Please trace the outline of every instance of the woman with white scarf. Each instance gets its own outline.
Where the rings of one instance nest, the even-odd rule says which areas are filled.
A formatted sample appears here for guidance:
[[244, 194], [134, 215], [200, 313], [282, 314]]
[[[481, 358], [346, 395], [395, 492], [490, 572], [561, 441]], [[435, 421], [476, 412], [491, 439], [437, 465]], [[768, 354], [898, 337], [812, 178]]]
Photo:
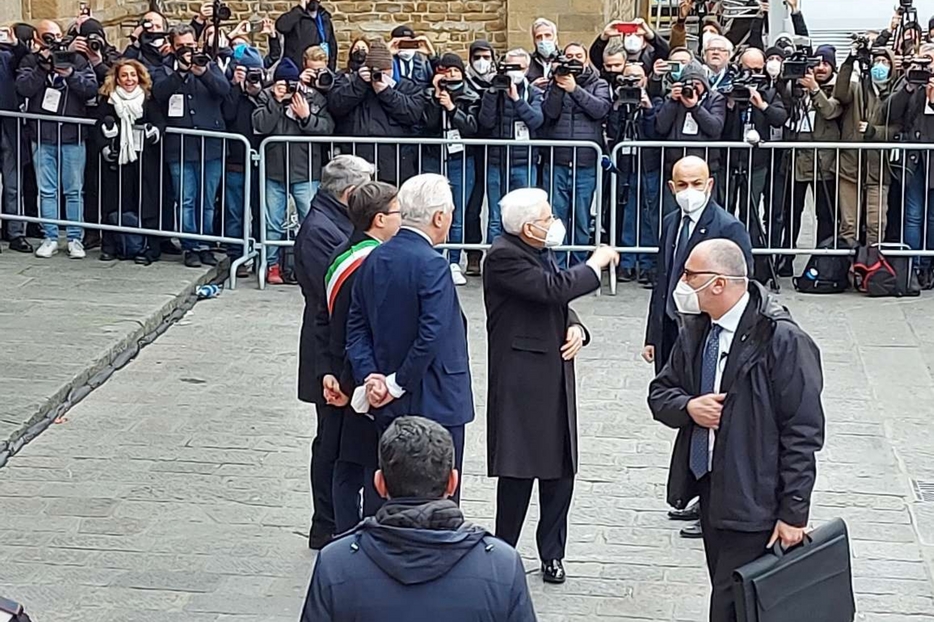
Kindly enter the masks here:
[[[159, 222], [162, 188], [160, 179], [161, 163], [158, 144], [164, 131], [165, 121], [159, 105], [151, 99], [152, 82], [148, 72], [142, 64], [133, 59], [120, 59], [110, 68], [100, 92], [102, 101], [98, 107], [98, 120], [93, 138], [98, 146], [103, 161], [101, 169], [101, 217], [103, 223], [159, 229]], [[154, 235], [152, 240], [139, 240], [138, 236], [117, 235], [105, 231], [100, 259], [106, 261], [117, 259], [134, 259], [138, 264], [147, 265], [158, 259], [159, 240]]]

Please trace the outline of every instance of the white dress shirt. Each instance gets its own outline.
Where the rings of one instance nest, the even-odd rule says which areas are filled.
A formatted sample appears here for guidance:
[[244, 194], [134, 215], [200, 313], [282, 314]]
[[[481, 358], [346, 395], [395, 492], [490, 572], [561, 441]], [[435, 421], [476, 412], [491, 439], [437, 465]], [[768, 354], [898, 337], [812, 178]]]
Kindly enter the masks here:
[[[712, 320], [712, 324], [722, 327], [719, 337], [719, 357], [716, 372], [714, 388], [714, 393], [720, 393], [720, 389], [723, 372], [725, 369], [732, 344], [737, 330], [750, 298], [748, 291], [733, 307], [717, 320]], [[709, 460], [708, 467], [712, 472], [713, 460], [713, 453], [716, 436], [715, 430], [711, 428], [709, 432]]]

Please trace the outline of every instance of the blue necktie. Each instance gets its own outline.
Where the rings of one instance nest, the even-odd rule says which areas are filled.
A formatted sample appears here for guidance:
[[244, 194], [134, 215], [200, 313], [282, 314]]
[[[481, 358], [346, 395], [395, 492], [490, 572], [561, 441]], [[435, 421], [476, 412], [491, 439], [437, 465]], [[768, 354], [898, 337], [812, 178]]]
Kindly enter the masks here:
[[690, 226], [691, 220], [690, 216], [685, 215], [682, 220], [677, 245], [674, 252], [671, 265], [669, 267], [668, 298], [666, 308], [668, 315], [673, 319], [677, 319], [677, 308], [674, 302], [674, 296], [671, 295], [678, 281], [681, 277], [687, 256], [687, 249], [690, 238]]
[[[719, 362], [719, 337], [723, 327], [712, 325], [704, 349], [702, 361], [700, 391], [700, 395], [714, 394], [717, 369]], [[709, 430], [705, 428], [695, 424], [692, 431], [690, 453], [690, 469], [698, 480], [709, 471]]]

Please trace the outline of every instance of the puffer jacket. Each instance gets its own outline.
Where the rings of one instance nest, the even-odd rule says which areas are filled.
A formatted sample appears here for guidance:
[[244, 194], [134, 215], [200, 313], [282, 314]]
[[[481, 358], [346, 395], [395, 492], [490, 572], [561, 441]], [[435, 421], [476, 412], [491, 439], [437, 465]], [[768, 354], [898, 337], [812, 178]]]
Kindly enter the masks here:
[[[609, 87], [592, 66], [588, 66], [581, 75], [577, 77], [577, 88], [568, 94], [553, 81], [547, 87], [542, 109], [545, 120], [541, 133], [543, 138], [558, 141], [567, 140], [592, 142], [604, 148], [604, 138], [603, 125], [612, 105], [612, 100]], [[586, 167], [594, 166], [599, 156], [594, 150], [569, 148], [553, 148], [553, 164], [557, 166], [570, 165], [576, 158], [577, 166]]]
[[[180, 72], [166, 66], [154, 69], [152, 75], [154, 99], [161, 104], [169, 127], [219, 132], [226, 132], [226, 124], [221, 110], [231, 88], [230, 83], [217, 65], [212, 61], [204, 74], [199, 77], [189, 72]], [[177, 134], [166, 135], [164, 157], [171, 162], [176, 162], [182, 157], [187, 162], [222, 159], [224, 146], [222, 139], [209, 138], [202, 140], [197, 137], [186, 136], [184, 140]], [[170, 103], [174, 95], [179, 95], [183, 98], [184, 104], [181, 116], [174, 117], [169, 115]], [[204, 146], [202, 155], [202, 142]]]
[[[253, 129], [258, 136], [296, 136], [331, 135], [334, 130], [334, 123], [329, 112], [325, 96], [315, 89], [305, 89], [304, 95], [310, 109], [310, 116], [304, 121], [295, 119], [288, 115], [290, 99], [280, 103], [273, 96], [270, 87], [259, 94], [257, 107], [253, 114]], [[267, 159], [266, 174], [275, 181], [292, 183], [309, 181], [309, 179], [320, 179], [320, 171], [323, 164], [323, 154], [329, 145], [325, 143], [273, 143], [264, 153]]]
[[[497, 139], [515, 139], [515, 126], [517, 121], [523, 122], [529, 130], [531, 138], [536, 136], [544, 122], [542, 110], [543, 92], [526, 81], [517, 86], [519, 98], [515, 103], [502, 91], [487, 90], [483, 93], [478, 117], [478, 123], [481, 137]], [[508, 159], [510, 165], [524, 167], [528, 165], [530, 157], [530, 148], [510, 148]], [[505, 148], [489, 147], [488, 153], [490, 165], [500, 165], [506, 158]]]
[[[710, 91], [704, 95], [698, 104], [692, 109], [686, 108], [681, 102], [668, 98], [656, 114], [656, 129], [660, 137], [673, 143], [706, 143], [720, 140], [726, 120], [726, 98], [715, 91]], [[719, 170], [720, 150], [716, 149], [709, 150], [702, 146], [695, 149], [666, 148], [664, 155], [666, 169], [670, 171], [675, 162], [688, 155], [695, 155], [706, 160], [711, 171]], [[693, 135], [684, 134], [685, 122], [690, 113], [699, 130]]]
[[[18, 95], [27, 100], [26, 112], [38, 115], [89, 118], [87, 101], [97, 96], [98, 83], [94, 72], [85, 58], [76, 54], [74, 70], [67, 78], [59, 77], [38, 62], [39, 57], [33, 53], [22, 59], [16, 79], [16, 90]], [[52, 122], [39, 124], [29, 120], [26, 124], [26, 135], [31, 142], [39, 141], [46, 144], [56, 144], [59, 140], [64, 144], [73, 144], [82, 141], [87, 134], [79, 125], [71, 123], [60, 125]], [[55, 90], [60, 93], [57, 111], [46, 110], [43, 106], [47, 89]]]
[[[796, 142], [837, 142], [841, 140], [840, 118], [846, 109], [833, 95], [836, 81], [832, 80], [820, 87], [816, 93], [807, 95], [804, 100], [806, 107], [799, 111], [799, 118], [803, 120], [813, 115], [814, 121], [813, 132], [803, 131], [798, 132]], [[813, 149], [803, 148], [795, 151], [795, 180], [802, 183], [811, 182], [816, 179], [829, 180], [836, 177], [836, 151], [832, 149], [823, 149], [816, 151], [820, 162], [819, 171], [815, 177], [815, 158]], [[801, 127], [806, 130], [806, 122]]]
[[[880, 88], [872, 83], [864, 97], [862, 82], [852, 82], [856, 58], [851, 55], [842, 65], [835, 85], [833, 97], [845, 107], [841, 120], [841, 141], [846, 142], [888, 142], [894, 140], [899, 128], [892, 120], [890, 107], [886, 105], [895, 81], [893, 74], [888, 83]], [[871, 150], [861, 152], [857, 150], [845, 150], [840, 153], [839, 175], [850, 182], [859, 182], [860, 172], [868, 183], [875, 185], [888, 185], [891, 179], [890, 152]], [[886, 54], [892, 67], [896, 66], [893, 50], [885, 49]], [[869, 125], [865, 134], [859, 132], [859, 123], [865, 119]], [[866, 104], [865, 110], [863, 106], [864, 99]]]

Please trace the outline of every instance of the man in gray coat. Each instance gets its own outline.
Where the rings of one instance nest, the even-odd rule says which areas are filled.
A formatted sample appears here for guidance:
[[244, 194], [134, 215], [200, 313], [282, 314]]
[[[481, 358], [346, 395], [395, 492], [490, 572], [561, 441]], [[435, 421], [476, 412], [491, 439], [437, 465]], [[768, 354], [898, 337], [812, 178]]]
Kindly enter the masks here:
[[564, 242], [564, 224], [553, 215], [545, 191], [531, 187], [510, 192], [501, 202], [505, 233], [494, 242], [486, 258], [483, 274], [489, 347], [488, 429], [488, 475], [499, 478], [497, 489], [496, 535], [514, 546], [518, 542], [535, 479], [539, 480], [541, 515], [536, 536], [545, 582], [560, 583], [566, 579], [563, 565], [568, 517], [577, 465], [577, 435], [574, 358], [590, 337], [568, 302], [599, 289], [602, 269], [619, 260], [616, 251], [602, 246], [584, 263], [561, 272], [551, 248]]

